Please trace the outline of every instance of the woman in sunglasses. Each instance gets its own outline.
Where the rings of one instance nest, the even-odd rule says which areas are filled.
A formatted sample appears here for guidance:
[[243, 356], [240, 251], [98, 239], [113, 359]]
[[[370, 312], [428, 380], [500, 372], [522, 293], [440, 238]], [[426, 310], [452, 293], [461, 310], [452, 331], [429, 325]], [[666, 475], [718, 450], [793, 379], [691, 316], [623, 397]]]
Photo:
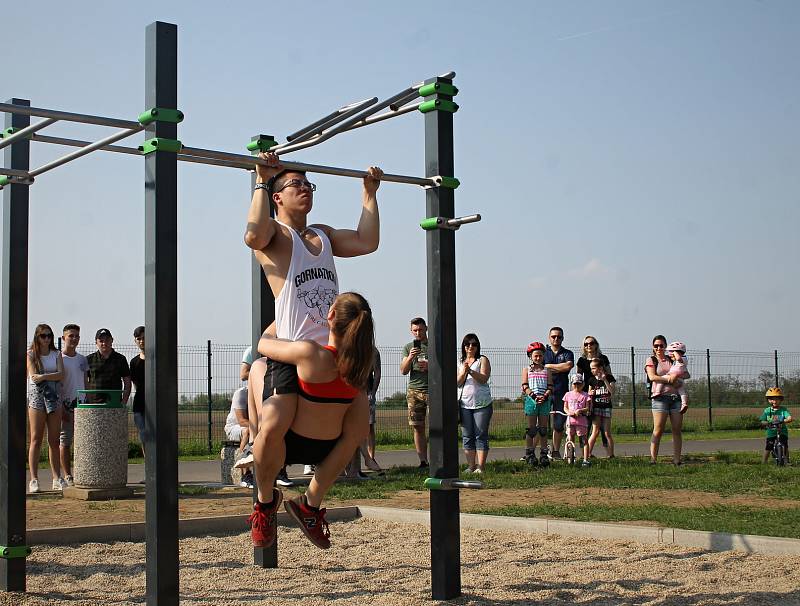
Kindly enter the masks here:
[[457, 383], [459, 390], [459, 401], [463, 446], [469, 473], [483, 474], [489, 448], [489, 424], [493, 413], [492, 400], [488, 382], [491, 374], [491, 368], [488, 358], [480, 354], [480, 341], [475, 333], [469, 333], [462, 339], [461, 352], [461, 364], [458, 370]]
[[601, 437], [603, 445], [606, 449], [607, 454], [610, 458], [614, 456], [613, 438], [611, 438], [611, 423], [612, 405], [611, 398], [613, 394], [615, 379], [611, 372], [610, 361], [601, 351], [598, 340], [593, 335], [587, 335], [583, 340], [582, 354], [576, 364], [578, 371], [584, 377], [584, 385], [583, 389], [593, 396], [593, 407], [589, 420], [592, 430], [588, 441], [590, 457], [598, 437]]
[[34, 332], [34, 337], [26, 356], [27, 373], [29, 378], [27, 394], [30, 435], [29, 458], [30, 479], [29, 489], [31, 493], [39, 492], [38, 471], [38, 463], [44, 432], [46, 426], [49, 450], [49, 460], [52, 473], [54, 490], [62, 490], [66, 483], [61, 477], [59, 438], [61, 429], [62, 405], [59, 395], [60, 387], [59, 383], [64, 375], [61, 353], [55, 347], [53, 330], [46, 324], [38, 324]]
[[645, 366], [645, 370], [652, 405], [653, 425], [653, 431], [650, 447], [651, 464], [656, 464], [660, 442], [668, 419], [671, 425], [673, 446], [673, 464], [681, 465], [682, 435], [681, 399], [677, 388], [682, 384], [682, 380], [677, 376], [668, 374], [673, 362], [666, 356], [667, 338], [662, 335], [657, 335], [652, 339], [653, 355], [649, 356]]

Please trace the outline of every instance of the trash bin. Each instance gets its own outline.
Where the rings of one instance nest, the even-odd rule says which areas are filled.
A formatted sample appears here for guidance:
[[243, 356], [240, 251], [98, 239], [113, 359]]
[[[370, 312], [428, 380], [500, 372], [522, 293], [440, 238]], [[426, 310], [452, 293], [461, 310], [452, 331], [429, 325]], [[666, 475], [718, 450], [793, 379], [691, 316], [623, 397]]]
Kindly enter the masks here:
[[[79, 400], [105, 400], [98, 402], [80, 401], [75, 411], [74, 446], [74, 478], [76, 487], [98, 489], [124, 488], [127, 484], [128, 458], [128, 411], [121, 401], [121, 390], [78, 390]], [[82, 395], [89, 395], [83, 399]]]

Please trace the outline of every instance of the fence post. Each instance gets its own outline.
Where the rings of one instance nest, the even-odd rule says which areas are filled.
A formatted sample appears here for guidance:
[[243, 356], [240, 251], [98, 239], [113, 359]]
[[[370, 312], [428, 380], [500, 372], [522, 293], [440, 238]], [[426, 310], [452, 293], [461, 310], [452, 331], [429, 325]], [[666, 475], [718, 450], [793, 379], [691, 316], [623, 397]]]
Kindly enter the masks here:
[[709, 430], [713, 430], [712, 421], [712, 393], [711, 378], [710, 355], [710, 351], [707, 347], [706, 353], [707, 363], [707, 387], [708, 409], [708, 414]]
[[208, 410], [208, 453], [212, 454], [212, 357], [211, 342], [210, 338], [207, 342], [207, 388]]
[[636, 398], [635, 375], [635, 351], [633, 346], [631, 346], [631, 373], [632, 395], [632, 418], [634, 434], [638, 433], [637, 422], [637, 402]]
[[778, 355], [778, 351], [774, 349], [774, 359], [775, 381], [775, 387], [780, 387], [779, 382], [779, 372]]

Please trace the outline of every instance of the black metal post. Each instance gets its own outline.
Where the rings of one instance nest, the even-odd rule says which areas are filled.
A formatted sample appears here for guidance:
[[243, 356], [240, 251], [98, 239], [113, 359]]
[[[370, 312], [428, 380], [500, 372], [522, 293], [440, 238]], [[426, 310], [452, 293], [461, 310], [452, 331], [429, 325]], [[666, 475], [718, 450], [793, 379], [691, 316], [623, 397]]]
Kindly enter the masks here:
[[[26, 363], [25, 359], [28, 305], [29, 195], [29, 186], [13, 183], [4, 188], [2, 197], [3, 237], [2, 264], [2, 316], [0, 340], [2, 351], [2, 364], [0, 368], [0, 546], [15, 548], [15, 556], [26, 544]], [[0, 590], [12, 592], [24, 592], [26, 588], [26, 561], [24, 557], [0, 558]], [[4, 149], [4, 167], [28, 171], [30, 164], [30, 142], [26, 139], [14, 143]], [[6, 114], [5, 127], [24, 128], [30, 125], [30, 116]], [[11, 98], [7, 103], [29, 106], [29, 100]]]
[[207, 396], [208, 418], [208, 453], [211, 454], [212, 450], [212, 354], [211, 341], [210, 338], [207, 342]]
[[[429, 360], [428, 370], [429, 392], [430, 475], [437, 478], [454, 478], [458, 476], [458, 411], [456, 377], [456, 357], [457, 345], [456, 322], [455, 239], [455, 231], [437, 228], [426, 233]], [[431, 490], [430, 498], [432, 598], [436, 600], [448, 600], [461, 595], [460, 560], [460, 515], [458, 491]], [[447, 111], [431, 111], [425, 114], [425, 175], [454, 176], [453, 114]], [[428, 189], [426, 195], [427, 217], [441, 216], [451, 218], [455, 216], [454, 190], [443, 187]], [[425, 82], [451, 84], [451, 79], [435, 78]], [[437, 94], [429, 98], [453, 101], [451, 96]]]
[[[177, 606], [179, 602], [178, 503], [178, 446], [177, 287], [177, 160], [175, 152], [155, 151], [146, 155], [145, 164], [145, 316], [148, 329], [145, 363], [146, 422], [148, 426], [146, 453], [146, 598], [148, 606]], [[155, 21], [146, 28], [146, 84], [145, 107], [177, 109], [177, 25]], [[177, 139], [177, 124], [157, 121], [146, 126], [147, 138]]]
[[779, 381], [779, 370], [778, 355], [778, 351], [774, 349], [774, 355], [775, 383], [775, 387], [779, 387], [780, 386]]
[[637, 400], [636, 393], [635, 370], [635, 350], [633, 346], [631, 346], [631, 372], [632, 394], [632, 421], [634, 434], [638, 434], [637, 417]]
[[710, 350], [708, 349], [706, 350], [707, 366], [707, 388], [708, 410], [708, 416], [709, 430], [713, 430], [712, 407], [712, 388], [711, 377], [710, 354]]
[[[263, 332], [275, 319], [274, 297], [259, 263], [254, 254], [251, 257], [251, 292], [252, 302], [251, 325], [251, 335], [252, 351], [254, 360], [258, 358], [258, 342]], [[278, 538], [271, 547], [254, 547], [254, 564], [262, 568], [277, 568], [278, 564]], [[251, 193], [254, 189], [256, 177], [254, 172], [251, 176]], [[254, 504], [257, 500], [257, 485], [253, 492]], [[259, 408], [261, 394], [256, 394], [256, 403]], [[270, 214], [274, 217], [274, 209], [270, 208]]]

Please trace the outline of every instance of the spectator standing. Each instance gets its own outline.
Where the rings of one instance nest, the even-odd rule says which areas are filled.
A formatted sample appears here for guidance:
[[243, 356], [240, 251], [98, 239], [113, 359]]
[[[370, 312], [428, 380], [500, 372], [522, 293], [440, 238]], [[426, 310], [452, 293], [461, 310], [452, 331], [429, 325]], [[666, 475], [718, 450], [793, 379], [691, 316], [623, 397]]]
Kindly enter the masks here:
[[375, 361], [372, 373], [370, 375], [367, 387], [367, 393], [369, 401], [370, 413], [369, 420], [370, 424], [368, 437], [361, 446], [361, 453], [364, 459], [365, 465], [371, 470], [382, 474], [383, 470], [377, 462], [375, 457], [376, 451], [376, 418], [377, 396], [382, 374], [381, 369], [381, 359], [379, 350], [375, 347]]
[[590, 374], [586, 382], [588, 386], [588, 393], [592, 400], [592, 412], [590, 418], [592, 429], [588, 442], [588, 451], [590, 458], [598, 435], [603, 435], [608, 457], [614, 458], [614, 442], [611, 433], [611, 420], [613, 408], [613, 398], [616, 380], [613, 375], [607, 371], [608, 366], [604, 364], [601, 358], [593, 358], [590, 363]]
[[414, 340], [404, 346], [402, 352], [403, 357], [400, 364], [401, 375], [410, 375], [407, 391], [408, 421], [413, 431], [415, 448], [420, 462], [418, 467], [422, 469], [428, 467], [427, 442], [425, 427], [428, 403], [428, 360], [427, 355], [428, 349], [427, 326], [425, 320], [418, 316], [410, 321], [410, 330]]
[[133, 331], [133, 336], [136, 344], [139, 349], [139, 353], [130, 360], [129, 366], [131, 379], [136, 390], [134, 395], [133, 406], [132, 405], [134, 421], [137, 428], [143, 455], [145, 451], [146, 432], [145, 417], [145, 326], [139, 326]]
[[75, 324], [66, 324], [63, 329], [63, 341], [62, 360], [64, 372], [64, 377], [61, 382], [62, 418], [60, 437], [60, 462], [65, 481], [68, 486], [74, 486], [71, 464], [71, 450], [74, 433], [74, 411], [77, 406], [78, 398], [78, 390], [85, 390], [88, 365], [86, 357], [76, 351], [80, 338], [80, 327]]
[[[122, 390], [121, 403], [127, 405], [131, 390], [130, 368], [124, 356], [113, 349], [113, 336], [107, 328], [101, 328], [96, 332], [95, 339], [97, 350], [87, 356], [88, 370], [87, 385], [88, 389], [103, 390]], [[97, 395], [91, 399], [96, 402], [104, 401], [108, 396]]]
[[677, 392], [677, 387], [681, 385], [682, 381], [677, 375], [669, 375], [672, 364], [665, 352], [667, 345], [666, 337], [662, 335], [657, 335], [652, 339], [653, 354], [648, 359], [645, 366], [645, 371], [650, 392], [653, 421], [653, 431], [650, 447], [651, 464], [656, 464], [660, 442], [668, 419], [671, 423], [673, 446], [673, 462], [676, 466], [681, 464], [682, 436], [682, 420], [680, 396]]
[[[583, 387], [584, 391], [589, 390], [593, 375], [590, 366], [590, 361], [595, 358], [599, 358], [606, 373], [612, 376], [609, 359], [601, 352], [598, 340], [593, 335], [588, 335], [583, 339], [582, 354], [576, 364], [577, 371], [584, 377], [585, 383]], [[603, 446], [608, 448], [608, 442], [606, 432], [600, 432]], [[594, 408], [589, 421], [592, 426], [594, 425]], [[590, 438], [590, 455], [594, 443]]]
[[461, 352], [461, 365], [458, 370], [457, 384], [460, 388], [459, 402], [462, 428], [462, 438], [464, 451], [470, 473], [483, 474], [489, 450], [489, 426], [493, 411], [490, 387], [488, 383], [491, 375], [491, 366], [488, 358], [480, 354], [480, 342], [476, 334], [470, 332], [462, 339]]
[[53, 481], [53, 490], [62, 490], [67, 485], [61, 476], [59, 438], [61, 429], [62, 407], [59, 382], [63, 379], [63, 363], [61, 353], [55, 348], [53, 331], [48, 324], [38, 324], [35, 329], [32, 343], [26, 354], [26, 363], [28, 378], [28, 388], [27, 393], [30, 436], [29, 455], [29, 467], [31, 478], [28, 492], [37, 493], [40, 489], [38, 479], [38, 463], [43, 436], [46, 428], [48, 441], [49, 459]]
[[[691, 378], [687, 368], [685, 355], [686, 351], [686, 347], [683, 342], [677, 341], [668, 345], [667, 350], [667, 355], [672, 361], [672, 365], [669, 372], [670, 375], [674, 375], [683, 380]], [[680, 397], [681, 403], [680, 413], [684, 415], [688, 407], [688, 396], [684, 383], [677, 387], [677, 392]]]
[[[572, 351], [562, 347], [564, 336], [564, 332], [561, 327], [555, 326], [549, 330], [549, 344], [545, 350], [544, 361], [544, 366], [551, 371], [553, 382], [553, 410], [564, 413], [563, 397], [569, 390], [569, 372], [574, 366], [574, 355]], [[552, 459], [561, 459], [560, 448], [566, 421], [566, 417], [560, 414], [553, 414], [552, 418], [553, 426], [553, 448], [550, 455]]]
[[567, 430], [568, 441], [575, 443], [575, 436], [578, 435], [583, 457], [581, 467], [590, 467], [588, 440], [587, 442], [588, 418], [590, 414], [591, 398], [587, 392], [583, 391], [583, 377], [579, 374], [574, 374], [571, 381], [572, 390], [563, 396], [564, 409], [568, 423]]
[[[548, 435], [549, 418], [552, 408], [553, 383], [551, 370], [544, 368], [544, 359], [545, 345], [536, 341], [529, 344], [526, 351], [531, 361], [530, 365], [522, 369], [521, 378], [521, 388], [524, 399], [523, 410], [526, 417], [528, 427], [525, 434], [526, 444], [525, 454], [522, 459], [532, 466], [540, 465], [546, 468], [549, 464]], [[540, 458], [537, 462], [535, 450], [537, 442], [540, 442]]]

